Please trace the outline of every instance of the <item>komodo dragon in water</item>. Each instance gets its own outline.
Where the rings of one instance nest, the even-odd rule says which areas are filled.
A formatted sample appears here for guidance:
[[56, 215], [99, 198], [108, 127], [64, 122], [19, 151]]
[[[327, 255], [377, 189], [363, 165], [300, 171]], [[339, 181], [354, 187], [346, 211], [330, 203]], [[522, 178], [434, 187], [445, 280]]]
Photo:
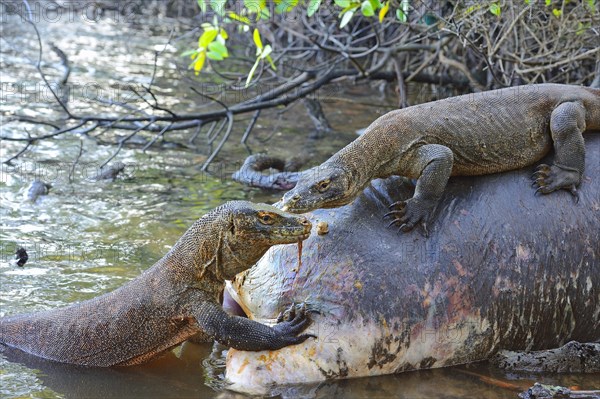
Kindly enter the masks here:
[[427, 235], [427, 223], [433, 210], [439, 201], [450, 176], [481, 175], [517, 169], [533, 164], [549, 152], [553, 143], [555, 152], [553, 165], [540, 165], [534, 175], [537, 191], [546, 194], [564, 188], [577, 196], [576, 187], [581, 183], [585, 154], [582, 132], [600, 129], [600, 89], [556, 84], [536, 84], [465, 95], [418, 105], [390, 112], [380, 117], [369, 126], [363, 135], [342, 149], [318, 167], [303, 172], [295, 188], [285, 194], [281, 208], [297, 214], [317, 209], [338, 207], [352, 202], [373, 179], [399, 175], [417, 180], [414, 196], [406, 201], [393, 202], [390, 206], [393, 210], [386, 215], [394, 217], [390, 225], [397, 224], [405, 233], [421, 222]]
[[38, 356], [59, 362], [90, 366], [134, 365], [144, 362], [166, 351], [198, 333], [202, 332], [228, 346], [242, 350], [273, 350], [300, 343], [313, 335], [308, 334], [298, 335], [310, 322], [305, 309], [301, 306], [298, 311], [292, 311], [287, 319], [272, 327], [241, 317], [228, 315], [219, 304], [224, 287], [224, 281], [249, 268], [273, 245], [293, 243], [306, 239], [310, 235], [311, 224], [306, 218], [284, 213], [269, 205], [257, 205], [243, 201], [231, 201], [213, 210], [195, 222], [166, 255], [137, 278], [116, 290], [96, 298], [66, 307], [42, 312], [0, 318], [0, 342]]

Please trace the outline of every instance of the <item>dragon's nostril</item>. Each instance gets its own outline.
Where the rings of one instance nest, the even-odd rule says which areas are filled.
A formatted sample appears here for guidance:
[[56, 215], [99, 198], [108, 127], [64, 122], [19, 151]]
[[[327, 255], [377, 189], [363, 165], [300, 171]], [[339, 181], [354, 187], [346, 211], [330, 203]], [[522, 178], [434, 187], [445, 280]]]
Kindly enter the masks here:
[[292, 200], [296, 201], [300, 200], [300, 195], [297, 194], [293, 196], [292, 199]]
[[310, 225], [310, 223], [308, 219], [304, 218], [303, 217], [300, 221], [301, 224], [305, 226], [306, 226]]

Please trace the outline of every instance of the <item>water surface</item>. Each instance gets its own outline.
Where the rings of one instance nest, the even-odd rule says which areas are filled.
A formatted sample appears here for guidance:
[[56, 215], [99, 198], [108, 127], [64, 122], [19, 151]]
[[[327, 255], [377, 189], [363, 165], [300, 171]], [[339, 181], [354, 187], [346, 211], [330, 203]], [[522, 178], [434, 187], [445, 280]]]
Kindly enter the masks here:
[[[281, 195], [244, 188], [228, 178], [248, 154], [248, 149], [238, 144], [250, 116], [240, 116], [230, 140], [208, 174], [199, 171], [210, 150], [202, 135], [194, 148], [186, 145], [193, 131], [173, 132], [144, 153], [142, 145], [126, 146], [114, 160], [127, 164], [125, 171], [113, 182], [91, 180], [117, 147], [103, 144], [129, 133], [125, 131], [95, 132], [89, 137], [70, 134], [36, 144], [10, 165], [3, 165], [0, 176], [0, 220], [0, 316], [54, 308], [85, 300], [112, 290], [134, 278], [160, 258], [198, 217], [225, 201], [239, 198], [273, 203]], [[123, 87], [150, 83], [155, 51], [161, 51], [154, 87], [162, 105], [185, 114], [207, 105], [188, 91], [189, 76], [182, 72], [178, 52], [187, 45], [184, 38], [165, 46], [173, 28], [176, 38], [191, 28], [172, 19], [129, 19], [106, 17], [98, 20], [62, 19], [56, 22], [38, 21], [44, 47], [42, 67], [52, 83], [62, 74], [60, 59], [47, 47], [51, 41], [67, 54], [71, 64], [69, 106], [81, 113], [107, 113], [110, 109], [92, 102], [93, 92], [116, 101], [130, 95]], [[144, 366], [110, 369], [90, 369], [52, 363], [11, 350], [0, 353], [0, 396], [9, 398], [240, 397], [222, 388], [221, 350], [212, 355], [213, 346], [186, 343], [165, 357]], [[283, 397], [410, 398], [516, 398], [515, 389], [501, 388], [492, 378], [509, 380], [523, 390], [536, 381], [586, 388], [600, 388], [600, 376], [539, 376], [507, 375], [483, 364], [469, 367], [415, 372], [398, 375], [290, 387], [272, 392]], [[289, 157], [304, 152], [310, 155], [309, 165], [318, 163], [356, 137], [355, 132], [392, 107], [395, 99], [364, 86], [344, 91], [329, 87], [323, 106], [335, 130], [324, 140], [309, 140], [312, 127], [300, 103], [283, 114], [278, 110], [264, 113], [248, 143], [250, 150]], [[41, 116], [60, 125], [64, 115], [43, 85], [32, 63], [37, 58], [37, 40], [31, 27], [17, 16], [3, 14], [0, 53], [0, 80], [4, 90], [0, 108], [2, 135], [22, 137], [24, 131], [34, 135], [50, 132], [49, 127], [10, 122], [10, 115]], [[28, 186], [36, 178], [53, 185], [50, 194], [31, 204], [24, 199]], [[22, 143], [3, 141], [0, 150], [3, 161], [22, 149]], [[25, 247], [30, 257], [25, 267], [16, 267], [14, 252], [19, 247]], [[140, 134], [147, 144], [153, 133]], [[140, 100], [133, 105], [144, 108]]]

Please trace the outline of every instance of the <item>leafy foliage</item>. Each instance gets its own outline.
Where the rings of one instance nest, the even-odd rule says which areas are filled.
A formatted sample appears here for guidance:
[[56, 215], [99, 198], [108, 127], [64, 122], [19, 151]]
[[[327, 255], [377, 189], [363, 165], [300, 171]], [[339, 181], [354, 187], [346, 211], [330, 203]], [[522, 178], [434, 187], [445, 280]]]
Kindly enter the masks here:
[[[292, 62], [297, 71], [309, 69], [314, 65], [327, 65], [326, 59], [347, 62], [345, 67], [355, 68], [364, 76], [379, 68], [400, 52], [411, 51], [410, 63], [419, 71], [427, 70], [466, 76], [471, 87], [505, 85], [518, 78], [525, 82], [552, 80], [555, 73], [562, 73], [562, 66], [573, 57], [586, 65], [580, 73], [569, 71], [575, 80], [585, 79], [584, 72], [596, 55], [588, 44], [597, 36], [598, 0], [458, 0], [443, 2], [427, 0], [197, 0], [203, 18], [212, 22], [203, 24], [197, 48], [183, 53], [192, 59], [190, 66], [197, 74], [212, 63], [226, 60], [232, 53], [245, 64], [234, 71], [246, 88], [266, 75], [284, 81], [289, 75], [281, 67], [291, 55], [303, 52], [312, 64], [299, 67], [300, 62]], [[236, 36], [230, 44], [228, 32]], [[409, 80], [416, 76], [414, 71]], [[420, 50], [419, 57], [414, 53]]]
[[203, 69], [206, 59], [209, 58], [210, 60], [219, 61], [223, 60], [230, 55], [226, 46], [226, 41], [228, 38], [228, 34], [224, 29], [219, 27], [215, 20], [215, 24], [206, 23], [202, 24], [203, 33], [198, 40], [198, 47], [197, 49], [184, 52], [181, 56], [189, 56], [193, 60], [189, 67], [195, 70], [196, 75]]
[[[266, 60], [274, 71], [276, 67], [271, 56], [273, 49], [271, 43], [263, 46], [260, 31], [255, 27], [260, 21], [269, 19], [271, 14], [269, 5], [266, 0], [244, 0], [240, 13], [227, 9], [227, 0], [197, 0], [199, 6], [202, 13], [214, 12], [213, 24], [202, 23], [203, 32], [198, 41], [198, 49], [184, 52], [181, 56], [189, 56], [193, 61], [190, 65], [197, 75], [204, 67], [206, 59], [214, 61], [221, 61], [230, 56], [226, 41], [229, 36], [223, 26], [237, 25], [242, 31], [247, 32], [254, 26], [252, 36], [257, 49], [255, 62], [248, 75], [246, 86], [251, 82], [256, 70], [262, 61]], [[341, 30], [348, 25], [357, 14], [381, 24], [388, 16], [393, 0], [382, 2], [378, 0], [334, 0], [333, 4], [339, 11], [339, 26]], [[298, 7], [306, 7], [306, 13], [309, 18], [315, 15], [324, 5], [322, 0], [273, 0], [275, 14], [283, 14], [292, 12]], [[401, 0], [395, 12], [397, 23], [406, 23], [410, 8], [410, 0]]]

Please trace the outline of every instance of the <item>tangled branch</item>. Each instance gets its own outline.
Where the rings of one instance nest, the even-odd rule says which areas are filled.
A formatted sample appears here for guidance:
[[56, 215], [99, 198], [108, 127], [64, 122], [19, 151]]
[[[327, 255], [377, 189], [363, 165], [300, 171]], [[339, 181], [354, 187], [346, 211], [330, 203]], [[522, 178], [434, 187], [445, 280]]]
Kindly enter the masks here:
[[[161, 96], [154, 90], [158, 61], [164, 50], [154, 52], [154, 65], [150, 82], [140, 90], [130, 90], [146, 105], [145, 109], [123, 102], [97, 99], [98, 103], [110, 107], [106, 113], [88, 114], [73, 110], [55, 93], [42, 68], [43, 40], [30, 14], [22, 16], [33, 28], [39, 48], [36, 69], [65, 115], [63, 127], [56, 123], [15, 114], [8, 120], [50, 127], [51, 131], [35, 136], [2, 135], [1, 140], [26, 142], [26, 147], [4, 162], [10, 162], [29, 149], [33, 143], [67, 134], [88, 135], [93, 132], [118, 129], [130, 132], [116, 142], [116, 150], [105, 164], [114, 158], [125, 144], [142, 131], [156, 133], [143, 149], [148, 150], [160, 139], [175, 131], [189, 131], [190, 137], [186, 145], [191, 147], [204, 132], [208, 146], [218, 142], [202, 166], [205, 171], [230, 137], [236, 116], [253, 114], [240, 142], [245, 145], [263, 110], [287, 105], [304, 98], [315, 98], [316, 92], [330, 84], [354, 84], [358, 81], [397, 81], [400, 106], [406, 105], [406, 84], [414, 82], [446, 86], [459, 91], [478, 91], [518, 84], [549, 82], [588, 84], [592, 82], [596, 65], [600, 65], [599, 33], [598, 29], [600, 13], [585, 2], [556, 1], [549, 7], [534, 1], [528, 2], [513, 0], [475, 2], [462, 0], [443, 2], [423, 0], [411, 2], [403, 22], [391, 16], [380, 21], [357, 15], [341, 30], [338, 15], [323, 9], [310, 16], [300, 7], [294, 8], [294, 15], [276, 14], [271, 3], [271, 19], [255, 22], [254, 27], [274, 51], [268, 54], [277, 69], [272, 69], [264, 52], [257, 60], [256, 49], [247, 45], [248, 36], [241, 32], [229, 36], [229, 47], [240, 51], [221, 62], [208, 62], [206, 69], [225, 82], [224, 91], [254, 90], [256, 94], [251, 99], [230, 103], [221, 94], [210, 96], [194, 87], [202, 80], [181, 68], [181, 81], [187, 83], [191, 91], [209, 101], [213, 108], [202, 112], [187, 113], [176, 112], [162, 105]], [[256, 71], [247, 89], [245, 86], [249, 66], [257, 62]], [[66, 55], [54, 46], [65, 66], [70, 67]], [[208, 11], [201, 17], [214, 22], [215, 14]], [[31, 13], [27, 0], [22, 0]], [[172, 32], [167, 44], [174, 38]]]

